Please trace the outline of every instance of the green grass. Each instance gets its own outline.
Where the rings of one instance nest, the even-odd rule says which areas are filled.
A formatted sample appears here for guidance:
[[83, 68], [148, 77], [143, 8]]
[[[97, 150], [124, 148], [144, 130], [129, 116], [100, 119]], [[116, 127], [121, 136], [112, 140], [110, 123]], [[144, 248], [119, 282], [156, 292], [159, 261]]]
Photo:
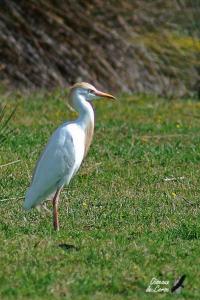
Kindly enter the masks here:
[[[6, 99], [11, 107], [18, 100], [18, 110], [11, 124], [18, 129], [16, 135], [7, 139], [0, 149], [0, 257], [0, 299], [154, 299], [172, 299], [171, 293], [148, 294], [145, 291], [153, 277], [170, 282], [169, 288], [180, 275], [186, 274], [185, 287], [176, 299], [198, 299], [199, 295], [200, 258], [199, 254], [200, 242], [200, 210], [199, 206], [200, 184], [200, 103], [191, 100], [173, 101], [169, 102], [164, 99], [142, 96], [120, 96], [117, 104], [104, 101], [96, 102], [96, 128], [93, 142], [87, 157], [79, 172], [62, 194], [60, 206], [60, 216], [61, 230], [57, 233], [53, 231], [51, 215], [33, 210], [28, 213], [22, 210], [23, 196], [30, 182], [31, 174], [38, 156], [55, 128], [62, 122], [75, 116], [66, 106], [63, 94], [58, 91], [53, 94], [42, 93], [23, 97], [18, 94], [11, 95]], [[59, 247], [61, 243], [74, 245], [76, 249], [65, 250]], [[6, 166], [10, 161], [15, 163]]]

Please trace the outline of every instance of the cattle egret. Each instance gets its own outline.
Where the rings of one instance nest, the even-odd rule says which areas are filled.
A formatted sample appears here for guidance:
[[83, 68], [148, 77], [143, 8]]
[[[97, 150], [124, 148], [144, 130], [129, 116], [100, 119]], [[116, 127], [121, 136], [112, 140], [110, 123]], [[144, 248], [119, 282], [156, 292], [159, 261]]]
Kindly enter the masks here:
[[34, 171], [31, 184], [26, 194], [23, 207], [28, 210], [42, 203], [48, 196], [53, 195], [53, 225], [55, 230], [59, 230], [58, 209], [59, 196], [62, 189], [65, 184], [68, 185], [73, 176], [76, 174], [90, 146], [92, 140], [94, 128], [94, 112], [90, 101], [101, 98], [115, 99], [115, 97], [110, 94], [101, 92], [89, 83], [81, 82], [82, 83], [77, 83], [71, 87], [69, 97], [69, 104], [80, 114], [76, 120], [64, 123], [59, 127], [55, 131], [48, 142], [37, 163]]

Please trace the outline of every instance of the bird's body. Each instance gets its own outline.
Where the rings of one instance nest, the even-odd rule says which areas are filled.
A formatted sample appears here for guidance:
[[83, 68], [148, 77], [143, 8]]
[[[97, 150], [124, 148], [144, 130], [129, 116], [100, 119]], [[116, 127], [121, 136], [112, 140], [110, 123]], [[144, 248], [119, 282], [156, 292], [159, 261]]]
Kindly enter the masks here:
[[58, 222], [57, 205], [60, 191], [64, 185], [69, 183], [78, 170], [83, 160], [86, 155], [92, 140], [94, 128], [94, 112], [92, 106], [86, 99], [87, 91], [95, 94], [90, 98], [103, 97], [115, 98], [111, 95], [99, 92], [92, 85], [85, 83], [80, 83], [73, 86], [70, 93], [70, 105], [79, 113], [79, 117], [74, 121], [64, 123], [54, 132], [49, 141], [36, 165], [31, 184], [26, 194], [24, 205], [24, 209], [29, 209], [38, 205], [50, 195], [54, 195], [53, 201], [54, 207], [54, 228], [58, 230]]
[[[70, 182], [71, 178], [76, 174], [89, 147], [88, 141], [92, 140], [93, 130], [93, 120], [89, 120], [86, 130], [81, 122], [70, 122], [62, 124], [53, 134], [42, 154], [36, 166], [32, 181], [32, 184], [27, 193], [24, 208], [29, 209], [37, 205], [51, 194], [53, 194], [57, 189]], [[90, 136], [86, 133], [91, 131]]]
[[[59, 188], [61, 188], [64, 184], [68, 184], [73, 176], [79, 168], [84, 156], [84, 133], [82, 129], [77, 125], [72, 123], [73, 124], [64, 124], [57, 129], [50, 139], [45, 149], [40, 158], [36, 167], [35, 173], [33, 177], [32, 184], [28, 191], [26, 195], [26, 199], [24, 205], [25, 209], [29, 209], [39, 204], [43, 200], [53, 193]], [[71, 133], [74, 132], [74, 135]]]

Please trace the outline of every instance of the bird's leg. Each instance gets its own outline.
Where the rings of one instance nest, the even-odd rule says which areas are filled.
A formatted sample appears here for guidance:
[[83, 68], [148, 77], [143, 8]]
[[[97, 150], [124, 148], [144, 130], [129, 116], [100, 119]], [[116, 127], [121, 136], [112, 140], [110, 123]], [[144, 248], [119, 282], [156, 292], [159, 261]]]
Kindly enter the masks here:
[[53, 201], [53, 225], [55, 230], [58, 231], [59, 229], [58, 211], [58, 203], [61, 189], [57, 189], [57, 190], [54, 196]]

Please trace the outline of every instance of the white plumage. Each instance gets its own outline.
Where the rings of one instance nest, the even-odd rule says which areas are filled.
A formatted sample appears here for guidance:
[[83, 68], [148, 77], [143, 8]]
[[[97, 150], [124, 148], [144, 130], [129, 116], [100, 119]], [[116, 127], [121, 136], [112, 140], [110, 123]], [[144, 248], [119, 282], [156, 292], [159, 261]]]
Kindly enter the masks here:
[[65, 184], [69, 184], [72, 177], [76, 174], [89, 147], [92, 140], [94, 124], [94, 112], [92, 106], [88, 101], [91, 101], [100, 97], [105, 97], [115, 99], [112, 95], [100, 92], [93, 86], [87, 83], [82, 82], [74, 85], [71, 89], [69, 99], [70, 105], [79, 113], [79, 117], [75, 121], [63, 123], [53, 134], [43, 152], [36, 165], [31, 184], [26, 194], [23, 207], [28, 210], [38, 205], [50, 195], [54, 194], [53, 200], [54, 216], [54, 229], [58, 230], [59, 228], [57, 209], [60, 191]]
[[42, 200], [46, 198], [57, 190], [57, 188], [61, 188], [64, 184], [68, 184], [75, 173], [78, 169], [82, 161], [84, 154], [83, 148], [84, 144], [84, 133], [80, 126], [73, 124], [64, 124], [58, 128], [52, 136], [48, 143], [37, 164], [35, 172], [33, 178], [31, 186], [27, 192], [25, 201], [24, 206], [25, 209], [29, 209], [39, 204]]

